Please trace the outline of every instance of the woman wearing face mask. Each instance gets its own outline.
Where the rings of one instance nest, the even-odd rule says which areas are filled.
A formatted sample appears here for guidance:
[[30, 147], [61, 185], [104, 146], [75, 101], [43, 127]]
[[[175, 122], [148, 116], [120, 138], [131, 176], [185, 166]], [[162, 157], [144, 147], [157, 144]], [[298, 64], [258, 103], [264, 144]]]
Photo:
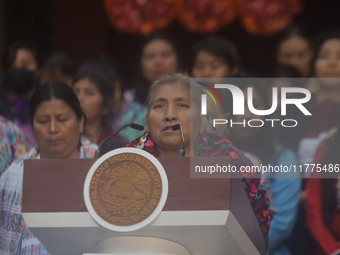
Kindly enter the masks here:
[[1, 199], [0, 208], [1, 214], [4, 218], [0, 224], [0, 236], [4, 243], [10, 244], [10, 248], [5, 245], [0, 245], [0, 252], [2, 255], [25, 254], [25, 255], [48, 254], [45, 248], [40, 242], [26, 227], [21, 214], [22, 184], [23, 186], [23, 165], [24, 159], [58, 159], [89, 158], [93, 157], [97, 146], [93, 145], [84, 145], [81, 139], [85, 118], [78, 100], [71, 88], [67, 85], [62, 83], [53, 83], [39, 87], [30, 100], [29, 109], [29, 118], [32, 128], [34, 136], [37, 142], [37, 146], [31, 150], [28, 154], [17, 160], [2, 174], [0, 181], [0, 186], [1, 194], [8, 194]]
[[179, 68], [179, 63], [177, 51], [173, 42], [167, 37], [162, 34], [157, 34], [157, 33], [147, 38], [143, 45], [140, 59], [141, 73], [137, 85], [134, 89], [129, 90], [124, 93], [124, 98], [129, 102], [133, 101], [137, 102], [141, 104], [145, 104], [147, 97], [147, 92], [150, 85], [156, 80], [165, 75], [177, 72]]
[[0, 94], [0, 115], [13, 122], [21, 129], [24, 134], [29, 140], [31, 145], [34, 146], [35, 142], [29, 122], [28, 113], [28, 104], [29, 100], [37, 85], [33, 72], [29, 71], [25, 69], [11, 69], [6, 73], [4, 81], [1, 87]]
[[[245, 114], [232, 116], [232, 109], [226, 109], [230, 106], [226, 106], [225, 112], [228, 112], [234, 122], [239, 124], [233, 124], [230, 130], [228, 137], [235, 146], [247, 155], [250, 154], [249, 158], [258, 158], [260, 163], [252, 162], [255, 164], [266, 166], [279, 167], [288, 167], [297, 165], [297, 159], [294, 153], [275, 143], [272, 137], [272, 127], [270, 123], [264, 120], [264, 116], [258, 116], [249, 111], [247, 105], [245, 105]], [[268, 192], [268, 196], [272, 199], [270, 208], [274, 213], [269, 232], [269, 245], [268, 250], [269, 254], [282, 255], [289, 255], [290, 252], [286, 246], [285, 242], [292, 232], [297, 215], [300, 196], [301, 181], [298, 173], [286, 173], [282, 172], [268, 173], [264, 174], [262, 180]], [[241, 80], [238, 86], [242, 91], [246, 99], [248, 95], [248, 87], [252, 88], [253, 101], [253, 105], [256, 110], [266, 110], [270, 108], [267, 99], [266, 91], [260, 86], [248, 80]], [[248, 125], [249, 121], [256, 118], [257, 121], [251, 122], [251, 125], [260, 125], [258, 120], [261, 120], [266, 124], [260, 127], [252, 127]], [[245, 125], [240, 124], [245, 122]]]
[[[127, 147], [136, 147], [146, 151], [157, 157], [177, 157], [182, 142], [179, 130], [173, 132], [172, 127], [178, 123], [182, 126], [185, 143], [184, 142], [185, 157], [206, 156], [229, 156], [233, 158], [236, 166], [239, 167], [249, 165], [250, 161], [227, 140], [214, 134], [205, 117], [200, 114], [200, 109], [201, 95], [200, 90], [190, 84], [190, 78], [184, 74], [175, 73], [163, 77], [155, 81], [150, 88], [148, 98], [147, 131], [142, 137], [131, 142]], [[267, 210], [268, 205], [268, 201], [265, 195], [265, 189], [258, 178], [243, 178], [242, 181], [253, 209], [259, 225], [264, 235], [268, 234], [271, 215]]]

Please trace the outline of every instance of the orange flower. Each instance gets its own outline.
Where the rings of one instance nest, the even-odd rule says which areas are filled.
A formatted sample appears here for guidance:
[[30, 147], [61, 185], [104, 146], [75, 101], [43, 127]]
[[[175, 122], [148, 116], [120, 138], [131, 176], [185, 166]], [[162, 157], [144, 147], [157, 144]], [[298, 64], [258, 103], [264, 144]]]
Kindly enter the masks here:
[[175, 16], [177, 11], [177, 7], [179, 0], [105, 0], [105, 7], [108, 14], [108, 18], [112, 25], [116, 28], [121, 31], [126, 32], [137, 34], [150, 34], [152, 31], [166, 27], [173, 19]]
[[240, 13], [242, 22], [248, 32], [255, 34], [261, 34], [261, 35], [274, 33], [283, 30], [291, 24], [293, 17], [293, 15], [301, 11], [301, 6], [299, 0], [243, 0], [242, 4], [240, 4]]
[[181, 6], [180, 4], [179, 17], [180, 21], [190, 30], [195, 32], [208, 33], [212, 33], [216, 31], [223, 26], [229, 23], [235, 19], [236, 12], [236, 7], [235, 0], [183, 0]]

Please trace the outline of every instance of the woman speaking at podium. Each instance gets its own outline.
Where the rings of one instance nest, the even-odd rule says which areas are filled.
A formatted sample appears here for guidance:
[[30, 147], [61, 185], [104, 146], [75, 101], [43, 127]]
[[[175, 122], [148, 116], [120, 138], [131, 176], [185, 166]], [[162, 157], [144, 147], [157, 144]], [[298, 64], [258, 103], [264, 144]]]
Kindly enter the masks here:
[[[177, 157], [180, 151], [185, 151], [185, 156], [231, 156], [237, 167], [244, 165], [251, 165], [250, 160], [244, 156], [241, 152], [234, 148], [230, 142], [224, 138], [215, 135], [207, 119], [202, 116], [200, 109], [201, 95], [200, 90], [193, 86], [190, 91], [190, 80], [188, 75], [176, 73], [163, 76], [152, 84], [149, 91], [147, 103], [148, 108], [147, 121], [147, 129], [145, 133], [142, 137], [131, 142], [127, 147], [136, 147], [145, 150], [157, 157]], [[267, 236], [269, 231], [269, 226], [272, 215], [268, 212], [269, 203], [264, 186], [260, 182], [259, 178], [243, 178], [242, 181], [247, 193], [250, 202], [256, 216], [257, 220], [264, 235]], [[181, 131], [175, 130], [174, 126], [178, 126], [179, 123]], [[185, 141], [182, 147], [182, 140], [181, 132]]]
[[45, 248], [33, 234], [27, 229], [21, 213], [21, 207], [23, 176], [23, 163], [24, 159], [60, 159], [83, 158], [90, 158], [94, 156], [96, 145], [83, 145], [81, 141], [81, 135], [83, 131], [85, 116], [82, 111], [78, 98], [70, 87], [62, 83], [53, 83], [39, 87], [32, 97], [29, 106], [29, 117], [34, 136], [37, 142], [37, 147], [31, 150], [28, 154], [17, 160], [5, 171], [0, 180], [1, 197], [0, 208], [0, 254], [5, 255], [23, 254], [27, 255], [40, 254], [48, 254]]

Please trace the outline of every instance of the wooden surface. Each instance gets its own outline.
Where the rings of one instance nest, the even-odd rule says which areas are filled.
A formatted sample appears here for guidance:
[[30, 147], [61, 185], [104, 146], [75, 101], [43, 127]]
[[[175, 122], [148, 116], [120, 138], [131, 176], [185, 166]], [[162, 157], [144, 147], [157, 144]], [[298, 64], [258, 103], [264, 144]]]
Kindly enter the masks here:
[[[79, 159], [57, 160], [48, 160], [39, 159], [35, 160], [26, 160], [24, 164], [23, 206], [22, 212], [87, 212], [83, 196], [83, 187], [87, 173], [96, 159]], [[230, 179], [194, 179], [190, 178], [189, 166], [190, 162], [190, 158], [159, 158], [167, 173], [169, 184], [169, 191], [167, 201], [163, 210], [167, 211], [180, 210], [228, 210], [230, 207], [230, 201], [228, 195], [230, 192]], [[207, 158], [207, 164], [216, 164], [218, 158]]]

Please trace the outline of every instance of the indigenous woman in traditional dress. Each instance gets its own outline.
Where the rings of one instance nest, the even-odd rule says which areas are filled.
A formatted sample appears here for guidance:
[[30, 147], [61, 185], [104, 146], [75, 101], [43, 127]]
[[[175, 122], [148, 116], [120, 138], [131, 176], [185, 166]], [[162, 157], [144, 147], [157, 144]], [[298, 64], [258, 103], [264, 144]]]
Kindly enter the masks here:
[[28, 140], [19, 128], [12, 122], [0, 116], [0, 178], [2, 173], [7, 169], [14, 160], [23, 156], [29, 151], [31, 147]]
[[174, 73], [178, 71], [179, 67], [179, 63], [177, 51], [176, 47], [174, 43], [170, 38], [163, 34], [159, 33], [155, 33], [147, 38], [146, 39], [143, 45], [140, 60], [140, 73], [138, 79], [136, 83], [135, 88], [128, 90], [124, 93], [124, 98], [129, 102], [133, 101], [144, 105], [147, 99], [148, 89], [152, 83], [164, 75]]
[[60, 159], [83, 158], [90, 158], [94, 156], [96, 145], [83, 145], [81, 138], [83, 131], [85, 117], [83, 113], [78, 99], [70, 87], [65, 84], [59, 83], [53, 83], [39, 87], [30, 100], [29, 109], [29, 116], [34, 136], [37, 142], [37, 146], [26, 155], [16, 161], [5, 171], [0, 180], [1, 199], [0, 210], [2, 217], [0, 224], [0, 253], [3, 255], [30, 254], [48, 254], [44, 246], [33, 235], [26, 226], [21, 214], [21, 207], [23, 176], [23, 163], [24, 159]]
[[[103, 63], [90, 62], [83, 65], [77, 72], [73, 89], [79, 100], [82, 108], [86, 116], [86, 122], [83, 137], [93, 143], [98, 145], [106, 138], [114, 133], [114, 131], [110, 126], [110, 119], [114, 116], [116, 108], [122, 104], [120, 94], [116, 96], [119, 84], [117, 77], [113, 69]], [[112, 138], [118, 145], [120, 141], [123, 146], [127, 144], [127, 140], [124, 144], [125, 139], [118, 134], [117, 134]]]
[[[237, 167], [247, 165], [251, 165], [251, 162], [227, 140], [214, 134], [208, 121], [201, 114], [200, 108], [201, 96], [200, 90], [194, 87], [192, 91], [192, 97], [190, 97], [190, 84], [189, 77], [182, 74], [177, 73], [166, 75], [154, 82], [150, 88], [148, 98], [147, 131], [140, 139], [136, 139], [127, 146], [132, 147], [136, 147], [146, 151], [157, 157], [177, 157], [182, 143], [181, 135], [179, 130], [173, 132], [172, 127], [180, 123], [183, 131], [185, 156], [232, 156]], [[250, 202], [264, 236], [268, 234], [271, 215], [268, 211], [269, 203], [265, 194], [266, 192], [264, 187], [257, 178], [243, 178], [242, 180]]]
[[233, 43], [227, 40], [217, 37], [210, 37], [206, 39], [197, 43], [194, 47], [194, 64], [192, 70], [192, 76], [195, 78], [226, 78], [231, 76], [235, 76], [239, 73], [240, 63], [237, 50]]
[[[340, 32], [332, 32], [321, 35], [317, 40], [315, 44], [315, 55], [312, 61], [312, 69], [315, 80], [318, 86], [318, 90], [314, 93], [312, 93], [312, 97], [307, 106], [312, 115], [306, 122], [306, 128], [300, 140], [298, 151], [298, 155], [300, 163], [305, 164], [309, 164], [313, 162], [315, 153], [318, 146], [326, 137], [329, 130], [336, 126], [335, 120], [336, 114], [336, 107], [340, 102]], [[311, 172], [307, 171], [306, 176], [307, 178]], [[300, 124], [305, 125], [305, 123]]]
[[277, 51], [277, 62], [281, 64], [288, 65], [295, 67], [300, 74], [301, 77], [309, 77], [311, 74], [311, 65], [310, 65], [313, 55], [311, 44], [309, 40], [300, 27], [293, 26], [284, 32], [282, 37], [279, 43]]
[[[271, 199], [270, 209], [274, 214], [269, 233], [269, 246], [268, 252], [272, 255], [287, 255], [291, 254], [286, 244], [288, 238], [292, 232], [298, 213], [298, 207], [300, 198], [301, 184], [301, 179], [299, 179], [299, 173], [278, 171], [279, 172], [268, 172], [262, 176], [262, 180], [267, 190], [267, 194]], [[293, 151], [287, 149], [278, 143], [273, 138], [273, 128], [269, 122], [263, 120], [265, 116], [256, 115], [249, 111], [248, 107], [245, 107], [245, 114], [232, 116], [232, 120], [236, 123], [246, 122], [245, 126], [238, 124], [232, 125], [228, 137], [236, 147], [246, 154], [250, 153], [258, 158], [261, 163], [252, 162], [258, 165], [277, 167], [288, 167], [298, 165], [297, 158]], [[270, 109], [266, 92], [264, 88], [254, 82], [254, 84], [247, 80], [241, 80], [237, 86], [242, 90], [245, 97], [249, 96], [247, 88], [252, 87], [252, 96], [254, 108], [258, 110]], [[231, 116], [232, 109], [226, 109], [226, 114]], [[261, 124], [255, 127], [260, 120], [266, 123], [260, 127]], [[250, 120], [257, 120], [252, 123], [252, 128], [250, 125]]]
[[318, 244], [318, 248], [314, 254], [322, 255], [327, 254], [340, 254], [340, 176], [339, 172], [340, 156], [340, 135], [339, 126], [330, 131], [328, 137], [319, 146], [315, 156], [314, 163], [316, 167], [308, 180], [306, 190], [306, 210], [307, 224]]
[[20, 41], [12, 43], [5, 53], [3, 58], [3, 62], [2, 64], [3, 70], [7, 72], [9, 70], [13, 68], [20, 68], [25, 69], [31, 71], [37, 71], [38, 67], [37, 51], [35, 45], [30, 42], [24, 41], [20, 42]]
[[37, 86], [37, 84], [34, 77], [34, 73], [25, 69], [11, 69], [6, 73], [4, 81], [1, 87], [0, 94], [0, 116], [1, 116], [11, 121], [19, 127], [20, 129], [29, 140], [32, 145], [35, 145], [35, 140], [29, 123], [28, 114], [28, 106], [30, 98]]

